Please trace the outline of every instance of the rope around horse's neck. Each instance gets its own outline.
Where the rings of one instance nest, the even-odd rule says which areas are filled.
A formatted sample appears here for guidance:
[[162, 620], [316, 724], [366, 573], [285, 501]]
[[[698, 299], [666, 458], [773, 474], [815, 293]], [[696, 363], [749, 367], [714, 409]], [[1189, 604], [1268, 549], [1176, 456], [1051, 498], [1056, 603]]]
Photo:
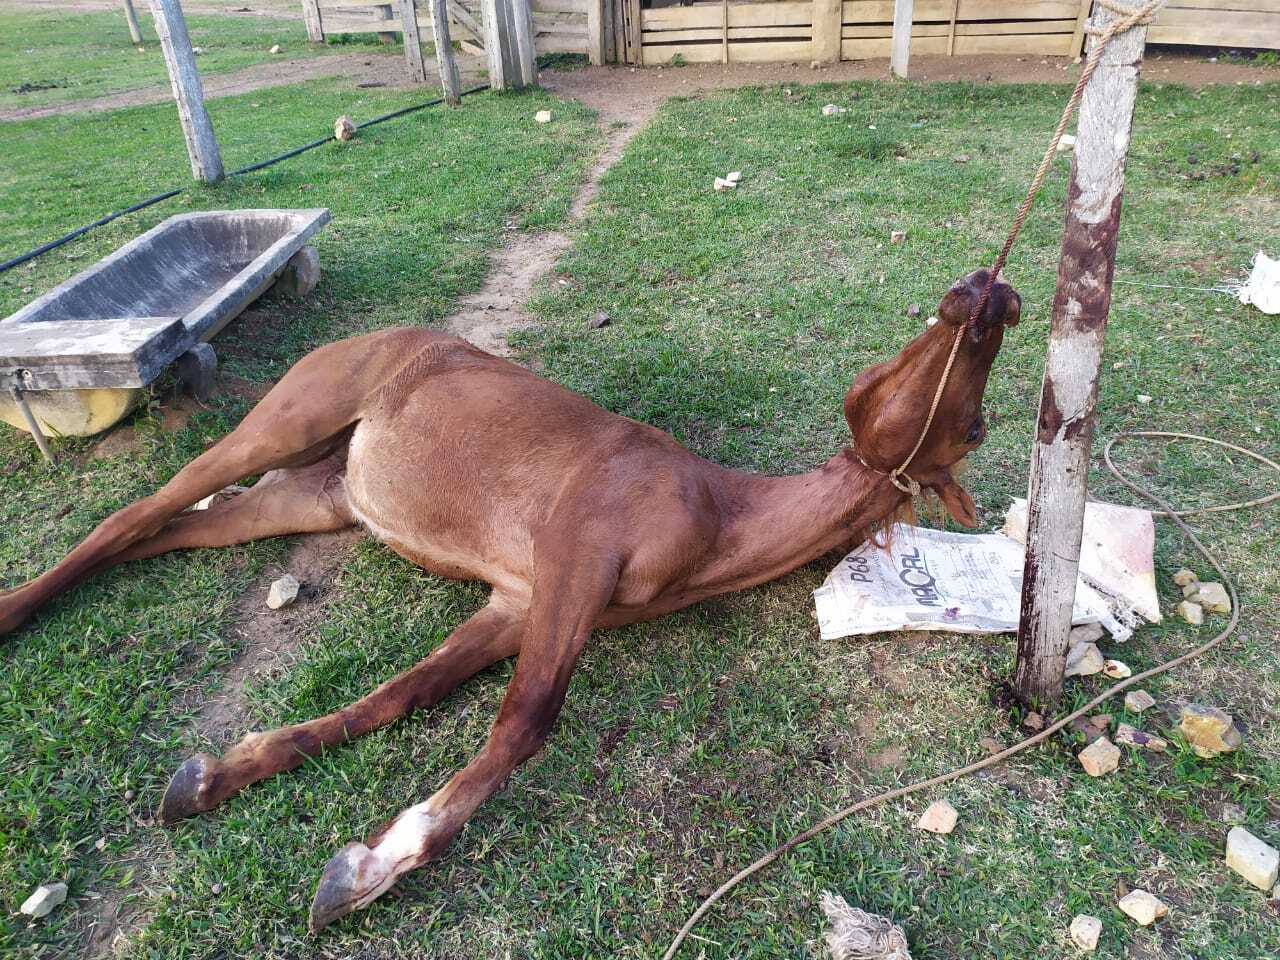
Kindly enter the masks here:
[[896, 488], [914, 497], [920, 494], [920, 485], [905, 472], [922, 445], [934, 420], [965, 330], [977, 321], [986, 309], [991, 293], [1051, 166], [1061, 140], [1104, 50], [1113, 37], [1137, 25], [1149, 22], [1167, 0], [1151, 0], [1139, 8], [1131, 8], [1111, 0], [1096, 0], [1097, 4], [1117, 14], [1117, 18], [1100, 29], [1086, 25], [1086, 32], [1098, 38], [1087, 58], [1075, 87], [1065, 106], [1004, 242], [990, 270], [986, 284], [967, 321], [957, 330], [946, 366], [935, 391], [927, 418], [911, 451], [899, 466], [887, 474]]
[[[1166, 663], [1122, 681], [1071, 714], [1032, 737], [997, 754], [954, 771], [871, 797], [838, 811], [784, 843], [726, 881], [703, 902], [683, 926], [662, 959], [671, 960], [694, 927], [715, 903], [748, 877], [847, 817], [871, 806], [954, 780], [999, 762], [1040, 743], [1120, 691], [1173, 668], [1216, 647], [1235, 630], [1239, 617], [1239, 602], [1234, 586], [1216, 557], [1205, 547], [1182, 519], [1182, 514], [1150, 491], [1122, 477], [1109, 458], [1110, 449], [1119, 439], [1144, 433], [1124, 433], [1111, 440], [1103, 454], [1110, 470], [1129, 488], [1159, 505], [1219, 574], [1233, 597], [1232, 614], [1228, 626], [1210, 641]], [[1086, 26], [1086, 32], [1097, 37], [1003, 244], [992, 266], [984, 289], [968, 320], [956, 331], [948, 361], [935, 391], [928, 416], [911, 453], [888, 476], [895, 487], [914, 496], [920, 492], [919, 483], [904, 473], [926, 438], [945, 390], [964, 332], [985, 310], [993, 287], [1022, 228], [1049, 169], [1063, 134], [1106, 47], [1113, 37], [1137, 25], [1149, 22], [1167, 0], [1150, 0], [1139, 8], [1125, 6], [1113, 0], [1094, 0], [1099, 5], [1117, 14], [1117, 18], [1101, 29]], [[1233, 509], [1256, 505], [1280, 497], [1279, 493], [1259, 500], [1185, 513]], [[1278, 470], [1280, 466], [1265, 458], [1238, 448]], [[1220, 443], [1211, 439], [1182, 434], [1178, 436]]]

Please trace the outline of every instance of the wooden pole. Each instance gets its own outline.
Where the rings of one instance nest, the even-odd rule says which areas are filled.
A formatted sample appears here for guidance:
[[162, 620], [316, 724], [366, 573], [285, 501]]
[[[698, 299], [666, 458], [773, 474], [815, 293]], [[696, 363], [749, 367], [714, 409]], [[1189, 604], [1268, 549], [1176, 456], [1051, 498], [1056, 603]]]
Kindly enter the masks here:
[[721, 30], [722, 34], [721, 57], [722, 64], [729, 64], [729, 5], [728, 0], [722, 0], [721, 5]]
[[129, 31], [132, 43], [136, 46], [143, 44], [143, 39], [136, 13], [132, 0], [123, 0], [123, 4]]
[[422, 51], [421, 38], [416, 12], [416, 0], [398, 0], [405, 54], [410, 76], [414, 83], [425, 83], [427, 79], [426, 66]]
[[[1111, 39], [1081, 99], [1049, 342], [1030, 472], [1028, 532], [1014, 687], [1020, 699], [1040, 710], [1052, 710], [1060, 696], [1077, 575], [1098, 384], [1120, 218], [1125, 164], [1147, 27], [1139, 26]], [[1108, 23], [1116, 15], [1100, 6], [1095, 25]]]
[[447, 0], [427, 0], [431, 3], [433, 36], [439, 74], [444, 97], [448, 104], [455, 106], [460, 103], [459, 76], [453, 50], [448, 21], [448, 13]]
[[509, 78], [508, 62], [509, 48], [505, 19], [505, 0], [481, 0], [481, 8], [484, 31], [484, 43], [487, 57], [490, 88], [499, 91], [507, 89]]
[[906, 79], [908, 75], [911, 30], [913, 19], [913, 0], [895, 0], [892, 34], [891, 70], [895, 76]]
[[592, 65], [603, 65], [606, 61], [606, 40], [607, 36], [606, 25], [606, 0], [587, 0], [587, 50], [589, 61]]
[[812, 0], [812, 59], [820, 63], [829, 63], [838, 62], [841, 58], [841, 41], [843, 0]]
[[224, 171], [217, 141], [204, 103], [202, 86], [190, 40], [179, 0], [151, 0], [155, 27], [163, 50], [180, 119], [187, 145], [194, 177], [209, 184], [223, 179]]
[[536, 85], [538, 80], [531, 0], [507, 0], [512, 22], [512, 30], [515, 38], [516, 54], [519, 80], [517, 86], [521, 88]]
[[303, 13], [309, 42], [314, 43], [324, 43], [324, 37], [319, 0], [302, 0]]
[[1084, 36], [1084, 26], [1089, 16], [1093, 0], [1080, 0], [1078, 12], [1074, 29], [1066, 55], [1074, 59], [1079, 59], [1082, 51]]
[[956, 31], [960, 0], [952, 0], [948, 37], [947, 56], [954, 56]]

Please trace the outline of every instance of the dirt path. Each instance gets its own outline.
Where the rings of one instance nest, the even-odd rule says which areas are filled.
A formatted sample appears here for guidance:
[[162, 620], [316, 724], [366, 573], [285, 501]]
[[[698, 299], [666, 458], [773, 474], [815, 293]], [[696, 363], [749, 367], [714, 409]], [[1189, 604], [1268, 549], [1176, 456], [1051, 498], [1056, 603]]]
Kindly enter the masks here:
[[[335, 77], [350, 81], [352, 88], [373, 87], [423, 90], [424, 98], [440, 95], [437, 74], [429, 68], [427, 85], [409, 83], [405, 61], [401, 56], [372, 55], [366, 52], [264, 63], [231, 72], [202, 75], [205, 98], [210, 99], [237, 95], [261, 89], [298, 83], [319, 78]], [[0, 121], [24, 120], [69, 113], [111, 110], [138, 105], [168, 102], [173, 98], [168, 85], [158, 85], [95, 98], [37, 107], [0, 110]], [[479, 79], [484, 66], [480, 57], [459, 56], [458, 63], [464, 87], [474, 85]]]

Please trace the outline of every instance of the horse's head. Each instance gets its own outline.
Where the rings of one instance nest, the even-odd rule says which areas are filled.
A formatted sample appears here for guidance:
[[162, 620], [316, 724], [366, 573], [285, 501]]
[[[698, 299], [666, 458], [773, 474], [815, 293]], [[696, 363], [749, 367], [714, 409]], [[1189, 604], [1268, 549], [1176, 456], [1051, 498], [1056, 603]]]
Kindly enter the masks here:
[[[936, 322], [908, 344], [894, 359], [868, 368], [857, 377], [845, 398], [844, 412], [854, 437], [855, 452], [868, 467], [888, 475], [912, 457], [903, 474], [922, 488], [934, 491], [955, 521], [969, 527], [977, 525], [972, 497], [954, 480], [950, 469], [984, 441], [986, 429], [982, 414], [982, 400], [989, 372], [1002, 342], [1004, 328], [1019, 322], [1021, 298], [1007, 283], [997, 279], [981, 316], [968, 324], [990, 277], [989, 270], [975, 271], [951, 287], [939, 304]], [[914, 457], [911, 453], [925, 427], [934, 397], [955, 347], [955, 356], [933, 418]]]

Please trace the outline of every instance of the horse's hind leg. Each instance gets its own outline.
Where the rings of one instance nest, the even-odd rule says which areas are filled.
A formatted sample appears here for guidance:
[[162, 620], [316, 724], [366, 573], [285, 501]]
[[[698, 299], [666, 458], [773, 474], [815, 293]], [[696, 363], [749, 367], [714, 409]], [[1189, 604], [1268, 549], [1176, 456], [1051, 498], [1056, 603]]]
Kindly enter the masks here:
[[111, 557], [158, 533], [170, 520], [201, 499], [249, 475], [315, 463], [343, 444], [371, 395], [424, 344], [425, 331], [406, 329], [380, 333], [324, 346], [301, 359], [227, 437], [196, 459], [154, 494], [137, 501], [112, 514], [58, 564], [29, 583], [0, 596], [0, 635], [11, 631], [27, 620], [45, 602], [108, 563]]

